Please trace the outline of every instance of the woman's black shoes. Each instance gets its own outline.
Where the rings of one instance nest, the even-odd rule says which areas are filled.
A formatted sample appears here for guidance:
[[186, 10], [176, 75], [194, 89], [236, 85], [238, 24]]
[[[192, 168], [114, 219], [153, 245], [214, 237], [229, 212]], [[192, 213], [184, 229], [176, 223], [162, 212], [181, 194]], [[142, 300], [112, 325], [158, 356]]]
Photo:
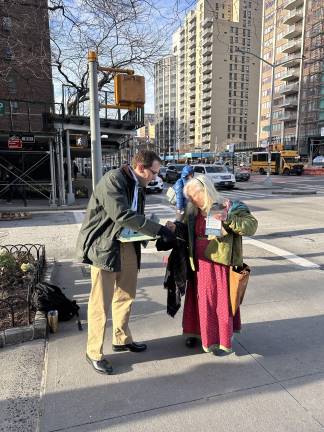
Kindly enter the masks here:
[[185, 343], [188, 348], [192, 348], [196, 346], [198, 341], [197, 342], [197, 338], [193, 337], [189, 337], [187, 338]]

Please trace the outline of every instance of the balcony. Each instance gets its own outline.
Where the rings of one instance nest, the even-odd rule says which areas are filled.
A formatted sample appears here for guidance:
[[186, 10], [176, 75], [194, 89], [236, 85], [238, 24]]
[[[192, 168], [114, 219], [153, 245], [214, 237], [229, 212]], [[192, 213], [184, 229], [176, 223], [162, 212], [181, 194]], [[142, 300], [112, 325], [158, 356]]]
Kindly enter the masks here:
[[203, 28], [205, 28], [209, 27], [213, 25], [213, 19], [209, 17], [208, 17], [204, 19], [203, 24]]
[[211, 91], [207, 91], [209, 92], [204, 92], [202, 96], [202, 100], [205, 101], [210, 100], [211, 98]]
[[301, 41], [299, 40], [291, 40], [293, 41], [289, 42], [283, 47], [282, 52], [285, 53], [289, 54], [301, 51]]
[[190, 66], [195, 66], [196, 62], [196, 58], [195, 57], [191, 57], [189, 63]]
[[212, 55], [206, 55], [208, 56], [204, 56], [203, 59], [202, 63], [204, 66], [207, 65], [212, 64]]
[[[211, 116], [211, 109], [207, 109], [209, 110], [204, 110], [202, 113], [202, 118], [207, 118]], [[205, 124], [204, 122], [203, 120], [203, 124]]]
[[202, 33], [203, 37], [204, 38], [212, 36], [213, 32], [213, 27], [211, 26], [206, 28], [205, 28]]
[[285, 66], [290, 67], [299, 66], [301, 61], [301, 58], [299, 58], [294, 55], [290, 55], [288, 54], [281, 60], [287, 62], [285, 65]]
[[204, 74], [202, 80], [203, 83], [208, 83], [212, 81], [212, 74], [210, 73], [208, 74]]
[[285, 97], [283, 104], [282, 103], [281, 108], [284, 108], [289, 110], [296, 109], [297, 109], [298, 102], [298, 98], [296, 97]]
[[204, 84], [202, 88], [203, 92], [210, 92], [211, 90], [211, 85], [209, 84]]
[[210, 117], [205, 119], [202, 121], [203, 128], [204, 127], [206, 127], [211, 125], [211, 119]]
[[212, 73], [212, 65], [210, 64], [206, 64], [208, 65], [204, 65], [203, 68], [203, 74], [208, 74]]
[[196, 48], [191, 48], [189, 52], [189, 57], [195, 57], [196, 55]]
[[299, 79], [299, 69], [297, 68], [291, 68], [293, 69], [288, 69], [284, 76], [280, 79], [283, 81], [294, 81]]
[[196, 74], [191, 74], [189, 79], [190, 83], [195, 82], [196, 82]]
[[204, 38], [202, 44], [203, 47], [207, 47], [211, 46], [213, 42], [212, 37], [207, 37], [209, 38]]
[[211, 107], [211, 102], [209, 101], [207, 101], [202, 104], [203, 110], [210, 109]]
[[209, 135], [211, 132], [211, 126], [209, 125], [205, 125], [207, 126], [203, 126], [202, 134], [203, 136], [205, 135]]
[[191, 34], [190, 32], [189, 40], [191, 41], [195, 41], [196, 39], [196, 32], [192, 32]]
[[283, 95], [289, 95], [293, 94], [298, 93], [299, 89], [299, 83], [295, 83], [293, 84], [289, 84], [285, 86], [280, 90], [280, 94]]
[[287, 25], [291, 25], [296, 23], [302, 20], [303, 18], [303, 10], [299, 9], [295, 9], [295, 10], [290, 11], [284, 20], [283, 23]]
[[285, 34], [284, 32], [283, 38], [288, 39], [293, 39], [301, 36], [302, 34], [302, 25], [300, 24], [295, 24], [297, 25], [293, 25], [289, 26], [289, 27]]
[[292, 121], [296, 121], [297, 119], [297, 112], [293, 112], [285, 111], [285, 113], [283, 115], [282, 120], [285, 122]]
[[210, 142], [210, 135], [207, 135], [202, 138], [202, 143], [205, 144], [209, 144]]
[[287, 0], [286, 5], [285, 3], [284, 8], [288, 10], [292, 10], [298, 8], [304, 4], [304, 0]]

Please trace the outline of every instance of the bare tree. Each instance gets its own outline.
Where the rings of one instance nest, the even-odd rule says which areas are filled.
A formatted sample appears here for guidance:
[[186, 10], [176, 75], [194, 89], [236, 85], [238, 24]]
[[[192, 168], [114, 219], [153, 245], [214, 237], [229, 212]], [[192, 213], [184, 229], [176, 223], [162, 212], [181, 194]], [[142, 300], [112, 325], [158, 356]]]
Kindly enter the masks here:
[[[155, 61], [169, 51], [170, 37], [176, 23], [174, 14], [168, 17], [158, 8], [155, 0], [76, 0], [72, 3], [61, 0], [50, 0], [51, 13], [52, 62], [56, 69], [55, 78], [63, 83], [70, 85], [73, 90], [69, 94], [68, 106], [69, 112], [75, 114], [78, 104], [88, 99], [88, 78], [87, 55], [88, 50], [92, 49], [97, 52], [101, 65], [120, 68], [134, 67], [138, 72], [150, 71]], [[110, 90], [111, 98], [113, 93], [111, 85], [113, 74], [109, 73], [104, 73], [100, 75], [98, 86], [100, 90], [104, 88]], [[174, 7], [179, 8], [176, 0]]]
[[[7, 18], [11, 27], [10, 32], [0, 31], [0, 47], [7, 49], [8, 63], [2, 62], [0, 69], [0, 79], [6, 82], [14, 74], [28, 83], [28, 80], [53, 76], [55, 82], [70, 85], [68, 105], [70, 113], [75, 113], [78, 105], [88, 99], [88, 78], [87, 53], [90, 48], [96, 51], [102, 65], [123, 68], [133, 67], [141, 73], [151, 71], [155, 61], [169, 51], [171, 35], [176, 26], [180, 24], [182, 15], [192, 6], [195, 0], [172, 0], [172, 5], [163, 6], [161, 0], [6, 0], [0, 7], [0, 14]], [[100, 75], [99, 89], [110, 89], [112, 94], [112, 74], [105, 73]], [[29, 42], [29, 29], [37, 29], [38, 38]], [[51, 58], [49, 58], [48, 35], [48, 18], [50, 28]]]

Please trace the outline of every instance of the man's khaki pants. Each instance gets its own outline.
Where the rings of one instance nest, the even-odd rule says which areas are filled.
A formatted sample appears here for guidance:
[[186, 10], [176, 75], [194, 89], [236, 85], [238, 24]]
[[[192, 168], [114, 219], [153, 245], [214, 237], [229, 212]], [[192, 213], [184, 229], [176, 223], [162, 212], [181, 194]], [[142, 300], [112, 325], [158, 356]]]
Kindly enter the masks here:
[[112, 308], [112, 316], [113, 336], [112, 343], [115, 345], [124, 345], [132, 342], [132, 337], [128, 325], [132, 304], [136, 294], [137, 277], [138, 269], [136, 252], [133, 243], [121, 243], [121, 272], [110, 272], [91, 266], [91, 276], [92, 286], [88, 306], [88, 331], [87, 354], [92, 360], [101, 360], [103, 356], [103, 345], [104, 341], [107, 318], [111, 304]]

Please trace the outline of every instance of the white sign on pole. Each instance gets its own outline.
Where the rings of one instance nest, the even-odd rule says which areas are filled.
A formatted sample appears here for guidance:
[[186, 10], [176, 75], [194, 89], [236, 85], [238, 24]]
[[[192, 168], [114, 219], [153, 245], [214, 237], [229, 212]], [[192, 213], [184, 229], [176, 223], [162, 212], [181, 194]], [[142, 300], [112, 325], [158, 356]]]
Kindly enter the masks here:
[[321, 136], [324, 136], [324, 127], [321, 127]]
[[227, 146], [227, 150], [231, 153], [233, 153], [234, 152], [235, 144], [228, 144]]

